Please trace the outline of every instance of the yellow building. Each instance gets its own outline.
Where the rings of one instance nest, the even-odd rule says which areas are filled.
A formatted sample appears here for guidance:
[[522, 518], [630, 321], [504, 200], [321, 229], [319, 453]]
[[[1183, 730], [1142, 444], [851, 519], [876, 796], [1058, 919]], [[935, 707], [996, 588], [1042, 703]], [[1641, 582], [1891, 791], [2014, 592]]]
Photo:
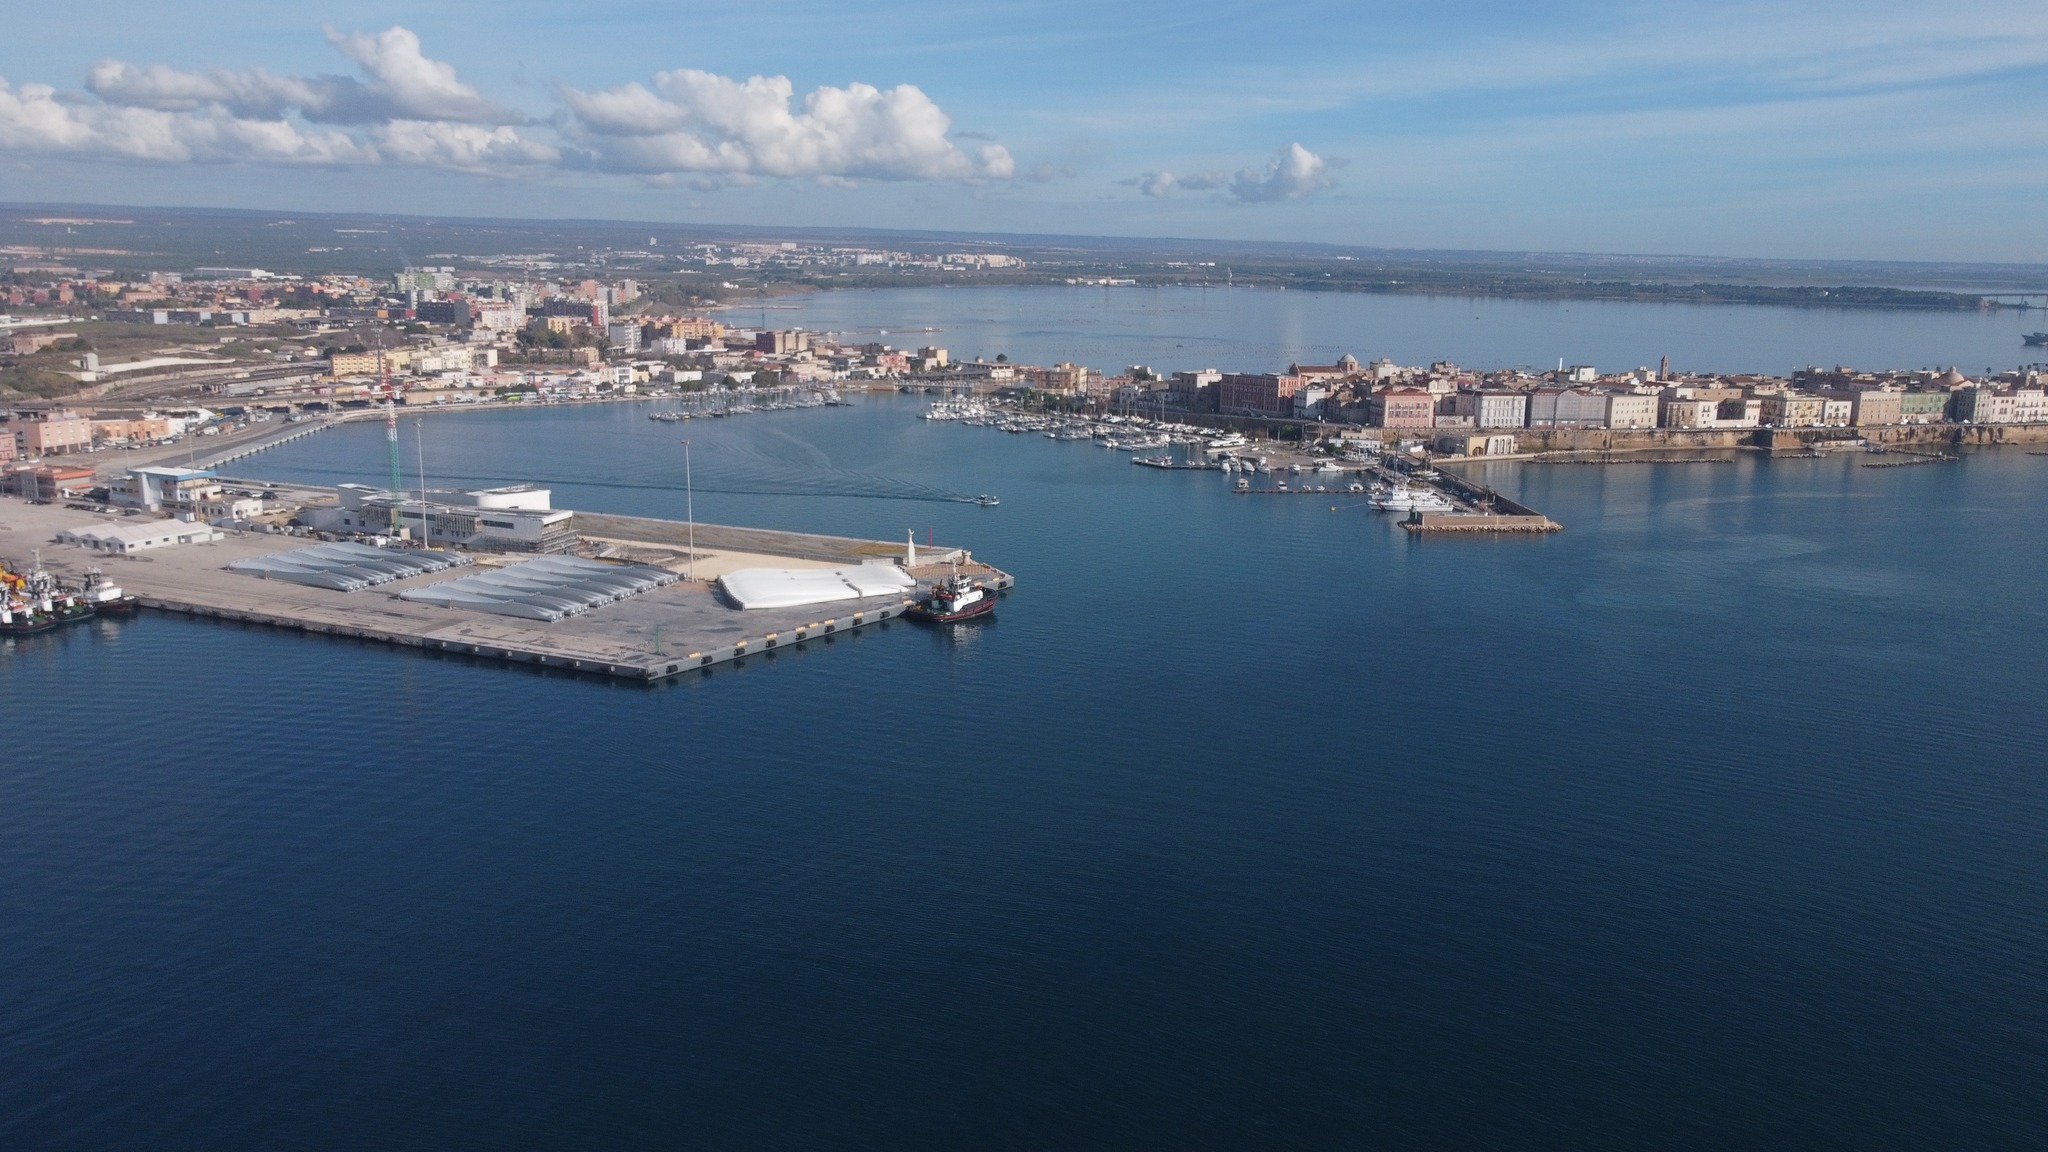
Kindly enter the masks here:
[[[334, 352], [328, 357], [328, 371], [330, 376], [336, 377], [376, 374], [379, 370], [379, 355], [376, 350], [355, 353]], [[384, 365], [394, 372], [404, 371], [412, 360], [412, 350], [405, 348], [384, 350]]]

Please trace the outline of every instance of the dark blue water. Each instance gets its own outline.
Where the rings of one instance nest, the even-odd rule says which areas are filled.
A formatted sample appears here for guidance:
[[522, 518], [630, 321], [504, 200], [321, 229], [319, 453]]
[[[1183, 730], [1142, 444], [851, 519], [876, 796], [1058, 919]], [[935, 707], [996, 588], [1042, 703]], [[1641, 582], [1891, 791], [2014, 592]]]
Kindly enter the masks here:
[[1593, 301], [1541, 301], [1205, 288], [1015, 287], [824, 292], [721, 313], [733, 324], [807, 328], [906, 347], [942, 345], [961, 360], [1005, 354], [1019, 363], [1075, 362], [1111, 372], [1139, 363], [1161, 372], [1217, 367], [1227, 371], [1275, 371], [1295, 362], [1329, 364], [1348, 351], [1366, 362], [1384, 355], [1406, 365], [1446, 359], [1477, 368], [1554, 368], [1560, 358], [1610, 371], [1656, 365], [1667, 355], [1678, 370], [1787, 373], [1810, 364], [1882, 369], [1956, 365], [1970, 373], [2037, 361], [2041, 351], [2023, 346], [2022, 335], [2048, 325], [2039, 311], [1938, 312], [1675, 305]]
[[[0, 778], [0, 1138], [4, 1148], [1121, 1147], [2040, 1147], [2048, 1137], [2048, 744], [2040, 728], [2048, 458], [1984, 451], [1954, 466], [1862, 470], [1852, 458], [1653, 468], [1496, 465], [1490, 478], [1569, 526], [1548, 539], [1414, 540], [1345, 499], [1234, 497], [1214, 474], [1158, 474], [1096, 447], [911, 420], [917, 405], [890, 396], [858, 407], [659, 426], [635, 406], [437, 416], [426, 424], [431, 475], [552, 480], [564, 505], [673, 514], [683, 429], [690, 432], [703, 518], [888, 536], [929, 526], [1019, 574], [991, 624], [944, 634], [893, 624], [653, 689], [153, 614], [14, 644], [0, 658], [9, 743]], [[383, 465], [381, 428], [330, 431], [245, 464], [278, 477], [374, 479]], [[1004, 497], [996, 510], [928, 498], [985, 491]]]

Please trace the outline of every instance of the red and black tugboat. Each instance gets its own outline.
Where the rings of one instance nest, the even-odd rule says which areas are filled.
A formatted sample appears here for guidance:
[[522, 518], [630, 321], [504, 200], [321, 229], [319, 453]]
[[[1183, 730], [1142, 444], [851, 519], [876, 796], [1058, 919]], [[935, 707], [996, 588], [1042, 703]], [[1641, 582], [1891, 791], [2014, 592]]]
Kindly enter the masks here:
[[931, 592], [905, 611], [914, 619], [932, 623], [950, 623], [992, 616], [997, 597], [995, 592], [971, 578], [957, 574], [936, 582]]

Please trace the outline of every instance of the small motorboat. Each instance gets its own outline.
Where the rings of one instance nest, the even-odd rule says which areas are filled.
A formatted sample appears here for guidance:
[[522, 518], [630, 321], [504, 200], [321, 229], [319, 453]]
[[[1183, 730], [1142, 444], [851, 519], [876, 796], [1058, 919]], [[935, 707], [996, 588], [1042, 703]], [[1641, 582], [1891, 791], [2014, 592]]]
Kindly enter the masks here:
[[989, 494], [981, 494], [974, 499], [974, 503], [983, 507], [992, 507], [1000, 504], [1000, 500], [996, 496]]
[[992, 615], [996, 601], [996, 593], [969, 577], [957, 574], [938, 581], [928, 595], [916, 601], [906, 612], [911, 618], [930, 623], [953, 623]]

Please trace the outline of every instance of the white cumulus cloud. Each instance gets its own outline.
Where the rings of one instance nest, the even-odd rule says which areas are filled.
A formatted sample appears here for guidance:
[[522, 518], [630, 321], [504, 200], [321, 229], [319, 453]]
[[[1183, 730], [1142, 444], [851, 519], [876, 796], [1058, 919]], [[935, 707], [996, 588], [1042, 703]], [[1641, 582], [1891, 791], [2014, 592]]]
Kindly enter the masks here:
[[1013, 158], [999, 143], [980, 144], [970, 156], [950, 139], [951, 120], [921, 89], [905, 83], [885, 90], [861, 83], [818, 87], [798, 101], [789, 78], [754, 76], [743, 81], [703, 71], [684, 69], [657, 74], [649, 87], [636, 82], [593, 92], [563, 86], [558, 91], [573, 120], [571, 132], [600, 169], [639, 174], [710, 173], [845, 180], [948, 180], [1009, 179], [1016, 173]]
[[517, 115], [480, 96], [474, 88], [460, 81], [452, 65], [425, 57], [417, 34], [400, 26], [375, 34], [341, 34], [328, 28], [327, 40], [371, 78], [367, 88], [377, 112], [388, 112], [389, 117], [481, 124], [505, 124], [520, 121]]
[[354, 75], [287, 75], [261, 68], [192, 70], [106, 59], [90, 67], [83, 92], [63, 92], [47, 84], [0, 82], [0, 151], [139, 161], [419, 166], [499, 175], [570, 168], [620, 173], [663, 187], [687, 175], [695, 187], [745, 186], [763, 178], [800, 178], [841, 185], [862, 180], [943, 181], [1009, 180], [1017, 166], [1005, 147], [977, 134], [952, 135], [952, 121], [923, 91], [907, 83], [884, 89], [861, 83], [817, 88], [798, 99], [787, 77], [733, 78], [687, 68], [596, 91], [557, 87], [565, 112], [540, 122], [485, 97], [447, 62], [428, 57], [414, 31], [393, 27], [374, 33], [326, 31], [327, 42], [354, 67]]
[[1263, 170], [1247, 169], [1240, 171], [1230, 184], [1230, 195], [1240, 202], [1247, 203], [1302, 198], [1331, 187], [1335, 184], [1329, 173], [1330, 163], [1297, 142], [1284, 147]]
[[184, 113], [213, 107], [240, 118], [277, 119], [294, 112], [307, 121], [344, 124], [366, 124], [402, 119], [484, 124], [518, 123], [524, 117], [483, 98], [473, 87], [459, 80], [453, 65], [426, 57], [416, 34], [400, 26], [374, 34], [327, 32], [328, 42], [359, 68], [363, 78], [332, 75], [278, 76], [260, 67], [244, 71], [217, 69], [203, 73], [178, 70], [164, 65], [139, 66], [112, 59], [101, 60], [88, 71], [86, 89], [110, 105]]
[[1146, 174], [1132, 181], [1145, 196], [1161, 199], [1168, 198], [1181, 191], [1208, 191], [1226, 186], [1231, 179], [1227, 174], [1211, 171], [1180, 177], [1169, 171], [1160, 171]]
[[1234, 175], [1213, 169], [1181, 177], [1164, 169], [1119, 182], [1137, 188], [1144, 196], [1164, 200], [1182, 192], [1224, 191], [1229, 198], [1243, 204], [1302, 198], [1335, 186], [1328, 171], [1344, 162], [1319, 156], [1296, 142], [1282, 149], [1263, 169], [1244, 168]]
[[250, 161], [318, 164], [375, 163], [375, 149], [343, 132], [306, 129], [287, 121], [239, 118], [218, 109], [184, 112], [67, 102], [49, 85], [24, 84], [15, 89], [0, 77], [0, 150], [166, 162]]

